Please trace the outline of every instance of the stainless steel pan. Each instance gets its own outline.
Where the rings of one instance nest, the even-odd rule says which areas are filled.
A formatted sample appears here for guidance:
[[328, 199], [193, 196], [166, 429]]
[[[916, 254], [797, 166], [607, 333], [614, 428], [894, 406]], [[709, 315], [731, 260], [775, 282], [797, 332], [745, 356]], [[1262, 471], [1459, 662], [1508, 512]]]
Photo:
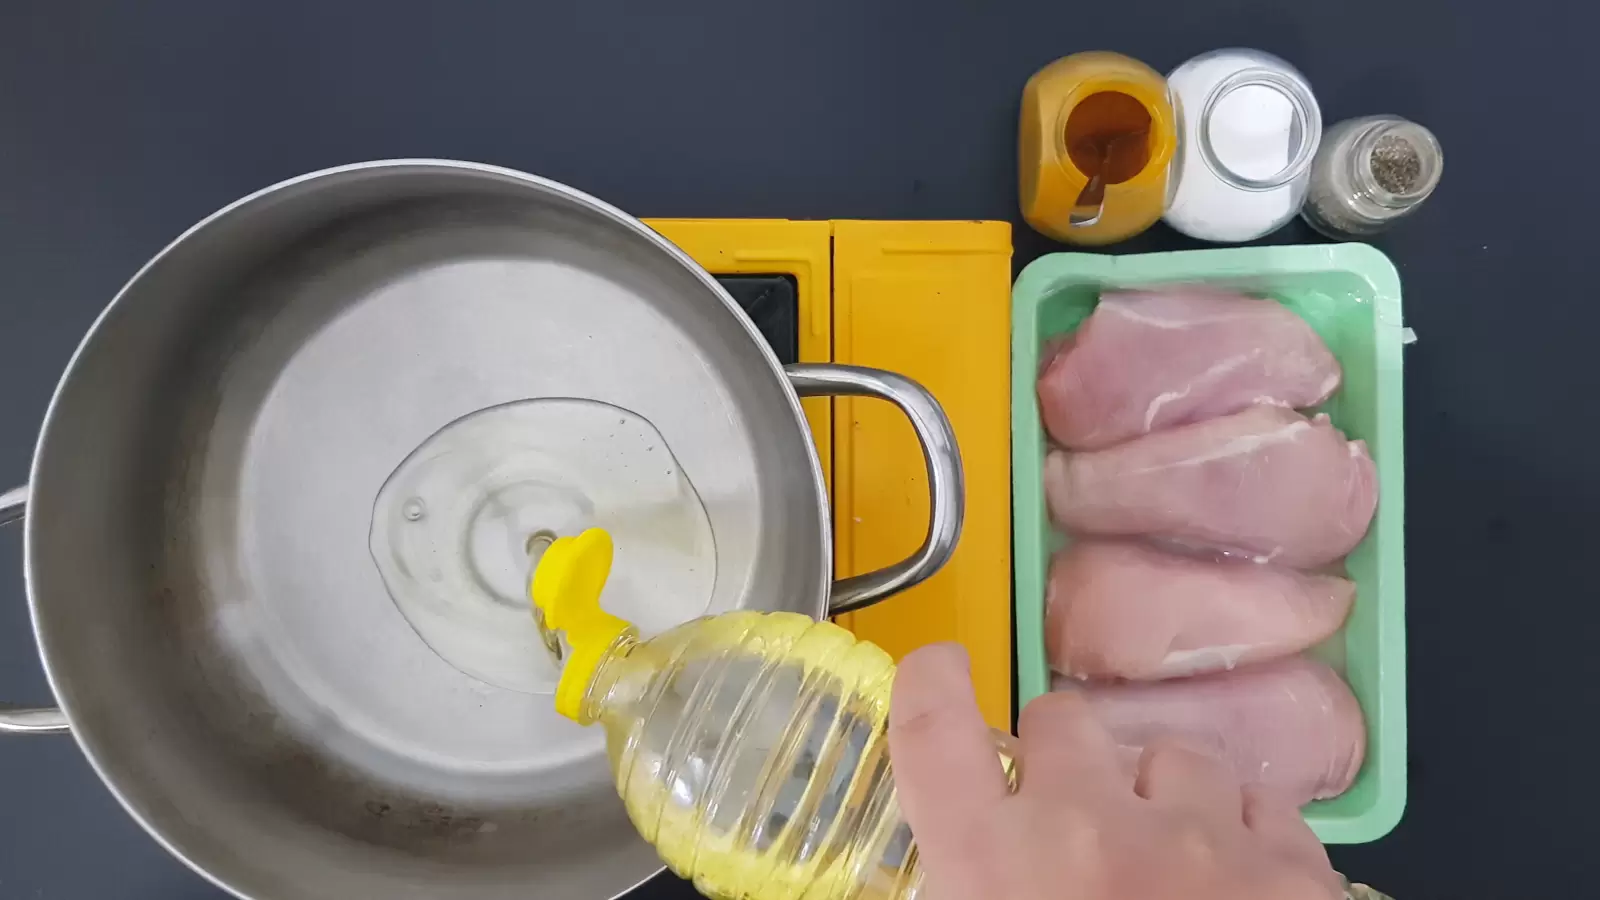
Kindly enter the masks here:
[[[704, 270], [636, 220], [567, 187], [514, 171], [449, 161], [394, 161], [331, 169], [277, 185], [227, 207], [184, 234], [140, 271], [95, 323], [57, 386], [34, 457], [29, 487], [0, 495], [0, 521], [25, 517], [27, 590], [39, 649], [60, 709], [0, 709], [0, 731], [70, 731], [113, 792], [150, 833], [206, 877], [243, 898], [606, 898], [625, 892], [660, 868], [628, 823], [607, 777], [599, 736], [558, 719], [545, 697], [498, 689], [464, 675], [435, 656], [393, 607], [366, 549], [373, 499], [389, 471], [436, 428], [474, 410], [530, 396], [590, 396], [640, 413], [659, 428], [708, 506], [719, 559], [713, 610], [744, 607], [824, 613], [863, 605], [927, 577], [947, 559], [960, 532], [961, 470], [949, 424], [926, 391], [892, 374], [834, 366], [780, 367], [749, 321]], [[933, 503], [929, 535], [915, 555], [888, 570], [831, 584], [831, 514], [798, 396], [850, 393], [899, 403], [924, 443]]]

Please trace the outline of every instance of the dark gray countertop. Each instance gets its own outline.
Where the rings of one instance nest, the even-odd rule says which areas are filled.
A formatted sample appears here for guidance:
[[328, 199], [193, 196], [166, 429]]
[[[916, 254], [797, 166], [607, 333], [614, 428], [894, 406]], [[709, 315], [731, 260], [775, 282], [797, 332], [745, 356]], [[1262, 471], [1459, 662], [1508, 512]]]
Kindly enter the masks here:
[[[1412, 778], [1410, 810], [1400, 829], [1380, 844], [1334, 851], [1340, 867], [1405, 899], [1577, 896], [1600, 882], [1600, 858], [1579, 838], [1598, 806], [1585, 697], [1600, 677], [1591, 561], [1600, 491], [1585, 401], [1600, 391], [1591, 349], [1600, 312], [1591, 296], [1592, 222], [1600, 191], [1588, 154], [1600, 141], [1587, 101], [1596, 13], [1558, 0], [1304, 3], [1156, 0], [1135, 4], [954, 0], [651, 3], [191, 2], [106, 3], [16, 0], [0, 7], [0, 487], [24, 480], [34, 435], [56, 378], [94, 315], [147, 257], [195, 220], [240, 195], [306, 170], [373, 157], [446, 156], [505, 164], [569, 182], [639, 215], [1016, 219], [1014, 126], [1020, 85], [1036, 67], [1074, 49], [1119, 48], [1164, 69], [1213, 46], [1252, 45], [1280, 53], [1308, 73], [1329, 119], [1386, 110], [1417, 118], [1438, 132], [1449, 160], [1440, 193], [1382, 244], [1404, 273], [1407, 318], [1421, 338], [1406, 354]], [[214, 898], [221, 895], [167, 856], [118, 810], [66, 737], [0, 740], [0, 898]], [[0, 534], [0, 692], [11, 701], [49, 701], [29, 638], [15, 529]], [[1123, 251], [1189, 246], [1159, 227]], [[1051, 246], [1020, 228], [1019, 265]], [[1273, 240], [1310, 240], [1298, 225]]]

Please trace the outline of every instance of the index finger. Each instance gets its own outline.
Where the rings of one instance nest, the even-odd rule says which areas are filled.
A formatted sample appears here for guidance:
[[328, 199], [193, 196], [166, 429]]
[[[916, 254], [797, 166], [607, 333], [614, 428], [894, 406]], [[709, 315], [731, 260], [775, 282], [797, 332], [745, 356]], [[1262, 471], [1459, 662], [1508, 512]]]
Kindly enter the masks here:
[[893, 687], [888, 732], [891, 760], [902, 811], [926, 858], [959, 854], [970, 841], [974, 830], [1010, 794], [995, 742], [977, 706], [966, 653], [958, 644], [938, 644], [917, 649], [900, 663]]
[[1243, 788], [1242, 818], [1245, 824], [1266, 845], [1286, 856], [1321, 869], [1328, 865], [1327, 852], [1312, 830], [1306, 823], [1299, 808], [1292, 801], [1278, 793], [1259, 785], [1254, 785]]

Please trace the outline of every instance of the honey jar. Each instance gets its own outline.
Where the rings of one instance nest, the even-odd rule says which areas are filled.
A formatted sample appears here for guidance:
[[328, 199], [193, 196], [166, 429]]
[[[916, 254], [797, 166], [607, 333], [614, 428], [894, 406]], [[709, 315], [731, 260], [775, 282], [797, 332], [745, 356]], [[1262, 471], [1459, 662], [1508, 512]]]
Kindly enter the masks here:
[[[1096, 51], [1074, 54], [1055, 61], [1033, 75], [1024, 88], [1019, 130], [1019, 181], [1022, 216], [1034, 229], [1063, 242], [1088, 245], [1105, 245], [1135, 236], [1160, 219], [1167, 201], [1169, 170], [1177, 144], [1176, 119], [1164, 76], [1142, 62], [1117, 53]], [[1092, 219], [1074, 222], [1072, 214], [1081, 194], [1098, 175], [1104, 198]]]

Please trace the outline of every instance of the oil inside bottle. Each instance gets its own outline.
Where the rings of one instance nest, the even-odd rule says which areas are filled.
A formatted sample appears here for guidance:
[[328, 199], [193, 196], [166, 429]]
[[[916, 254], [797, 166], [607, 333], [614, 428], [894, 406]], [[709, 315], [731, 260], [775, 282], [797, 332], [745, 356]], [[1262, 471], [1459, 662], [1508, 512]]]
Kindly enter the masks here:
[[[598, 531], [554, 542], [543, 555], [531, 587], [531, 598], [553, 640], [572, 647], [555, 701], [557, 710], [577, 723], [603, 725], [612, 775], [632, 823], [672, 869], [714, 900], [917, 900], [924, 880], [911, 833], [900, 812], [888, 749], [887, 724], [896, 664], [884, 650], [832, 623], [785, 611], [738, 610], [700, 618], [644, 640], [626, 622], [605, 610], [600, 599], [614, 554], [608, 534]], [[996, 736], [997, 763], [1014, 775], [1009, 736]]]
[[690, 623], [634, 651], [651, 659], [622, 660], [614, 680], [600, 688], [605, 697], [601, 720], [607, 728], [619, 790], [635, 824], [674, 870], [712, 898], [788, 896], [833, 900], [911, 897], [917, 879], [911, 833], [899, 814], [887, 752], [885, 723], [894, 667], [888, 656], [871, 644], [859, 643], [840, 628], [796, 615], [743, 612]]
[[561, 672], [546, 650], [526, 600], [531, 555], [541, 538], [576, 534], [591, 526], [607, 529], [616, 543], [618, 564], [603, 594], [603, 603], [650, 636], [706, 612], [717, 576], [714, 540], [705, 506], [654, 424], [631, 411], [596, 400], [539, 397], [475, 411], [442, 427], [413, 450], [386, 480], [374, 502], [368, 547], [389, 595], [418, 636], [445, 661], [470, 676], [505, 689], [538, 694], [552, 693]]

